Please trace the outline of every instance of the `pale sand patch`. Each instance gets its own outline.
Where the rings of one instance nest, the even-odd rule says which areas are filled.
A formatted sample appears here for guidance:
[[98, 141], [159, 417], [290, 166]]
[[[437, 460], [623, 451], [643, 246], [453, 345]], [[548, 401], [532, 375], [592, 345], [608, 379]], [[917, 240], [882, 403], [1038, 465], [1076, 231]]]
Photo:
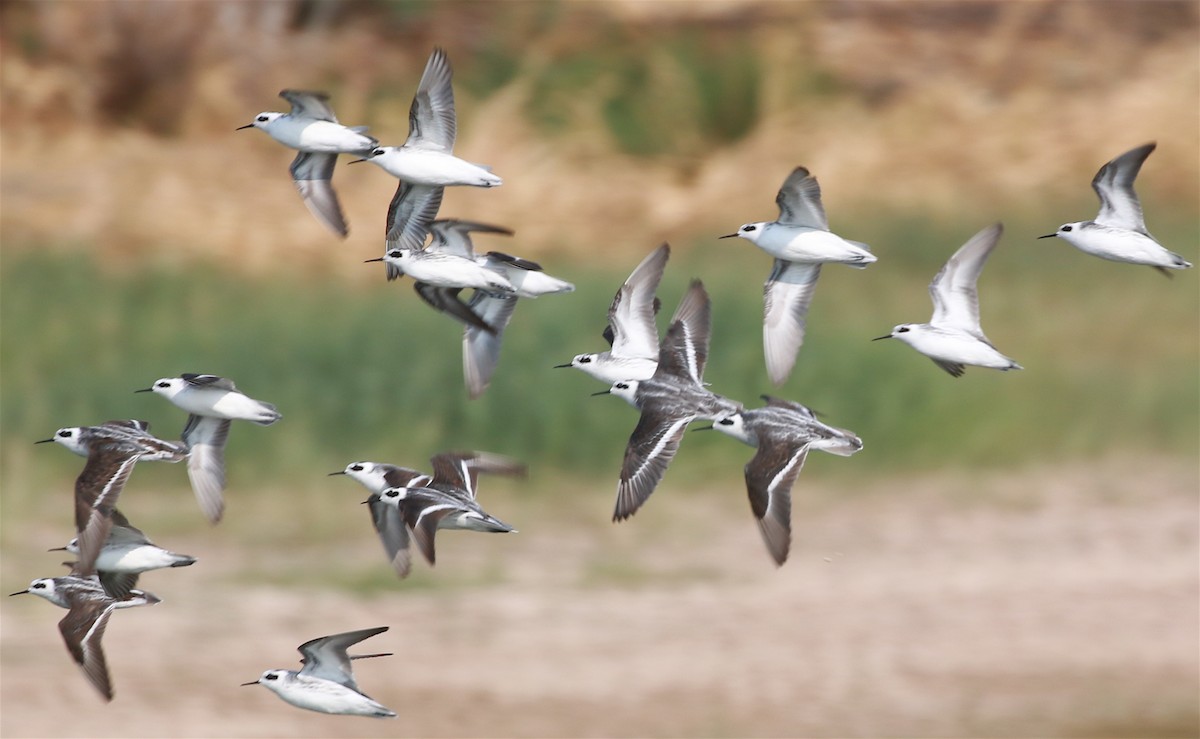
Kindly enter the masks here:
[[[438, 589], [397, 583], [396, 591], [365, 597], [344, 590], [254, 586], [237, 577], [255, 551], [206, 536], [184, 542], [202, 561], [192, 568], [144, 578], [164, 603], [114, 617], [105, 640], [118, 697], [104, 706], [66, 655], [54, 624], [62, 613], [37, 599], [3, 600], [1, 733], [5, 736], [601, 736], [1195, 735], [1200, 659], [1196, 471], [1189, 461], [1132, 468], [1118, 464], [880, 481], [853, 495], [816, 481], [797, 498], [792, 559], [778, 571], [771, 566], [740, 498], [685, 491], [665, 486], [636, 518], [618, 527], [570, 513], [532, 521], [533, 504], [499, 500], [495, 510], [525, 512], [519, 535], [486, 537], [450, 532], [439, 539], [439, 565], [430, 576], [464, 584]], [[294, 646], [317, 635], [376, 625], [393, 627], [363, 647], [398, 654], [355, 664], [362, 689], [401, 714], [394, 722], [323, 716], [289, 707], [260, 687], [237, 688], [269, 667], [296, 667]], [[350, 566], [384, 565], [373, 541], [357, 541], [344, 552]], [[500, 584], [469, 585], [473, 571], [498, 566]], [[319, 565], [303, 552], [272, 564], [302, 568]]]

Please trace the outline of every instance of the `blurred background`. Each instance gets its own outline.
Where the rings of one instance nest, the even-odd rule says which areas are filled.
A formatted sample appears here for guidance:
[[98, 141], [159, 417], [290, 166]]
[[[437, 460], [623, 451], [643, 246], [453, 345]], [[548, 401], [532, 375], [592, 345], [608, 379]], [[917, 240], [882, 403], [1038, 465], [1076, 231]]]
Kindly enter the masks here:
[[[199, 557], [196, 567], [142, 578], [165, 603], [113, 619], [105, 638], [118, 699], [103, 707], [65, 653], [47, 603], [3, 601], [0, 734], [11, 735], [845, 736], [914, 735], [1194, 736], [1200, 729], [1200, 544], [1200, 291], [1194, 269], [1167, 279], [1151, 269], [1102, 261], [1040, 236], [1097, 213], [1089, 181], [1102, 163], [1149, 140], [1159, 143], [1136, 182], [1151, 233], [1194, 264], [1200, 253], [1200, 8], [1193, 2], [477, 2], [281, 0], [266, 2], [0, 2], [0, 570], [7, 593], [59, 570], [50, 548], [71, 538], [70, 490], [83, 460], [34, 443], [64, 426], [140, 417], [169, 439], [183, 427], [183, 412], [138, 389], [183, 372], [219, 373], [284, 413], [274, 428], [235, 424], [228, 448], [227, 521], [212, 529], [200, 518], [180, 467], [142, 465], [123, 494], [121, 509], [161, 545]], [[440, 45], [454, 64], [459, 156], [494, 167], [501, 189], [449, 188], [439, 215], [507, 225], [514, 237], [479, 236], [475, 244], [535, 259], [578, 290], [519, 304], [489, 392], [470, 402], [462, 385], [460, 330], [374, 266], [395, 181], [377, 168], [338, 168], [334, 180], [352, 232], [339, 242], [306, 211], [286, 172], [294, 154], [257, 130], [233, 131], [264, 110], [287, 110], [280, 88], [328, 90], [339, 119], [395, 146], [407, 137], [407, 112], [427, 56]], [[714, 330], [707, 378], [715, 391], [754, 406], [765, 391], [803, 402], [864, 438], [865, 450], [849, 460], [814, 454], [794, 490], [792, 560], [775, 570], [746, 507], [741, 467], [753, 452], [725, 437], [689, 435], [654, 497], [631, 522], [608, 523], [624, 447], [637, 415], [583, 374], [551, 367], [599, 348], [611, 295], [642, 257], [665, 240], [673, 251], [660, 292], [662, 328], [690, 279], [702, 278], [713, 297]], [[484, 480], [483, 506], [521, 531], [513, 537], [443, 534], [438, 565], [398, 582], [379, 553], [355, 483], [325, 475], [363, 458], [422, 468], [432, 452], [483, 448], [528, 462], [528, 480]], [[819, 177], [832, 230], [871, 245], [880, 260], [868, 270], [825, 269], [796, 369], [784, 388], [769, 387], [761, 352], [762, 286], [771, 258], [742, 240], [716, 240], [745, 222], [774, 219], [776, 189], [797, 164]], [[999, 219], [1006, 232], [980, 281], [983, 329], [1025, 372], [972, 370], [956, 381], [898, 342], [870, 343], [897, 323], [929, 320], [928, 281], [963, 240]], [[391, 624], [369, 647], [398, 655], [356, 665], [362, 689], [401, 713], [391, 724], [293, 711], [260, 689], [232, 690], [269, 667], [294, 666], [294, 646], [318, 635]]]

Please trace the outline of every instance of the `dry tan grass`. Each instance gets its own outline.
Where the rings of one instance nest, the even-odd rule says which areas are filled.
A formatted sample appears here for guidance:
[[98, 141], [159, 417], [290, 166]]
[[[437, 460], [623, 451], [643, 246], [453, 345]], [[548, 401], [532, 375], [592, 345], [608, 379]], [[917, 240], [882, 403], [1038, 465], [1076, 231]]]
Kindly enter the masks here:
[[[589, 255], [729, 230], [742, 221], [772, 216], [771, 198], [786, 171], [801, 162], [820, 175], [835, 224], [887, 209], [983, 219], [1008, 218], [1053, 199], [1088, 210], [1053, 216], [1054, 221], [1087, 216], [1091, 207], [1086, 182], [1101, 162], [1134, 145], [1153, 138], [1161, 144], [1138, 186], [1154, 212], [1173, 206], [1195, 213], [1200, 152], [1200, 81], [1194, 5], [1185, 3], [1018, 3], [945, 5], [709, 3], [681, 18], [686, 3], [617, 3], [562, 6], [558, 33], [533, 35], [523, 47], [518, 78], [482, 101], [460, 91], [460, 155], [488, 163], [507, 179], [504, 188], [487, 193], [459, 187], [449, 192], [442, 212], [515, 226], [523, 252]], [[279, 258], [366, 280], [346, 254], [373, 256], [393, 183], [386, 175], [366, 166], [339, 172], [336, 179], [354, 234], [340, 247], [306, 213], [286, 179], [289, 154], [259, 133], [231, 131], [260, 109], [277, 107], [279, 87], [337, 85], [337, 106], [343, 121], [368, 123], [387, 142], [404, 136], [409, 98], [429, 46], [444, 42], [464, 65], [489, 30], [484, 21], [454, 24], [446, 13], [413, 24], [410, 36], [381, 36], [371, 16], [353, 18], [329, 31], [288, 31], [285, 4], [195, 3], [168, 4], [167, 3], [43, 3], [7, 15], [9, 38], [30, 33], [45, 46], [40, 55], [22, 55], [16, 42], [3, 47], [2, 234], [6, 249], [65, 242], [101, 250], [106, 256], [188, 260], [237, 254], [233, 268], [266, 273]], [[638, 28], [642, 39], [691, 23], [751, 35], [763, 57], [762, 120], [747, 138], [696, 159], [637, 159], [618, 153], [600, 123], [597, 99], [582, 99], [576, 125], [562, 136], [546, 137], [522, 113], [532, 78], [597, 26], [592, 16]], [[796, 98], [797, 83], [816, 69], [829, 74], [840, 87], [830, 97]], [[662, 79], [672, 80], [672, 60], [649, 44], [630, 52], [650, 54]], [[122, 80], [143, 58], [162, 59], [151, 79]], [[119, 127], [112, 118], [128, 107], [137, 125]], [[129, 92], [139, 84], [162, 98]], [[393, 91], [385, 101], [371, 97], [380, 88]]]

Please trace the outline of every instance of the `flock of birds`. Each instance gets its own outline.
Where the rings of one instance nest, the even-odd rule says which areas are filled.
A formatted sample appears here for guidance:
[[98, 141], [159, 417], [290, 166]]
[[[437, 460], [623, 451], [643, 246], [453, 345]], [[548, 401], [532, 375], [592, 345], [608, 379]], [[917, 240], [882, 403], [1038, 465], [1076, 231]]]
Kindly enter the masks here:
[[[438, 48], [428, 60], [410, 109], [410, 134], [402, 146], [381, 146], [364, 128], [341, 126], [323, 93], [283, 90], [291, 112], [262, 112], [249, 124], [298, 152], [289, 170], [304, 203], [322, 224], [343, 238], [349, 232], [331, 180], [338, 154], [355, 154], [400, 180], [387, 214], [384, 256], [387, 280], [409, 275], [421, 300], [464, 325], [463, 362], [466, 389], [473, 399], [485, 391], [499, 359], [501, 341], [518, 299], [572, 291], [574, 285], [546, 274], [537, 263], [500, 252], [476, 253], [471, 233], [510, 235], [509, 229], [466, 220], [437, 218], [445, 186], [495, 187], [503, 182], [486, 167], [453, 156], [456, 122], [449, 60]], [[764, 395], [765, 405], [756, 409], [710, 391], [703, 379], [711, 330], [711, 302], [701, 280], [692, 280], [660, 341], [656, 325], [657, 293], [671, 250], [665, 243], [646, 256], [617, 291], [608, 309], [605, 351], [577, 355], [560, 367], [573, 367], [610, 386], [597, 394], [616, 394], [641, 412], [624, 454], [613, 521], [631, 517], [659, 485], [690, 423], [699, 420], [757, 450], [743, 471], [751, 508], [769, 553], [779, 566], [787, 560], [790, 543], [790, 491], [811, 449], [849, 457], [864, 446], [857, 434], [826, 424], [801, 403]], [[141, 392], [155, 392], [189, 414], [179, 441], [159, 440], [144, 421], [131, 420], [59, 429], [50, 440], [88, 459], [75, 484], [75, 538], [62, 549], [76, 556], [68, 576], [36, 579], [25, 589], [69, 611], [58, 625], [68, 650], [97, 690], [110, 701], [114, 693], [100, 641], [109, 619], [117, 609], [156, 604], [161, 599], [135, 587], [141, 572], [192, 565], [196, 559], [158, 547], [115, 506], [138, 461], [187, 462], [188, 478], [204, 515], [214, 524], [223, 517], [224, 450], [233, 420], [270, 426], [282, 417], [272, 405], [242, 394], [231, 380], [202, 373], [159, 379]], [[862, 269], [876, 261], [868, 246], [830, 232], [816, 179], [806, 168], [796, 167], [777, 192], [778, 219], [746, 224], [722, 238], [742, 237], [775, 258], [764, 288], [764, 352], [768, 377], [777, 386], [789, 377], [804, 337], [808, 309], [822, 265], [835, 262]], [[355, 462], [330, 475], [347, 475], [367, 488], [370, 517], [396, 575], [406, 577], [412, 569], [411, 543], [434, 565], [436, 531], [450, 529], [500, 533], [515, 529], [482, 509], [477, 500], [479, 474], [523, 475], [522, 463], [485, 452], [443, 452], [430, 458], [431, 472], [375, 462]], [[929, 285], [934, 307], [929, 323], [900, 324], [878, 339], [899, 338], [956, 378], [969, 365], [1005, 370], [1022, 368], [988, 341], [981, 329], [976, 281], [1003, 232], [999, 222], [976, 233], [951, 256]], [[1053, 235], [1094, 256], [1167, 270], [1192, 266], [1157, 243], [1146, 229], [1133, 181], [1155, 145], [1149, 142], [1104, 164], [1091, 183], [1102, 204], [1096, 219], [1064, 224]], [[388, 717], [397, 715], [359, 690], [350, 661], [384, 654], [348, 655], [349, 647], [388, 629], [377, 627], [316, 638], [300, 646], [301, 670], [269, 670], [245, 685], [263, 685], [297, 707], [328, 713]]]

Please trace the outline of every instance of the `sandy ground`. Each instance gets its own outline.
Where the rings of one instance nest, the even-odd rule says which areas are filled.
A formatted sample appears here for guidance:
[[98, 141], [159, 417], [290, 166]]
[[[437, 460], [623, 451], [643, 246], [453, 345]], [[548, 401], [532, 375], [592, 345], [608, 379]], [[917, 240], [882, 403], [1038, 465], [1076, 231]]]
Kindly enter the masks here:
[[[61, 612], [35, 598], [3, 598], [1, 732], [6, 736], [1194, 736], [1200, 733], [1200, 555], [1196, 462], [1151, 460], [960, 476], [879, 481], [851, 495], [819, 480], [797, 496], [792, 559], [780, 570], [770, 564], [741, 497], [661, 488], [638, 516], [621, 526], [609, 526], [604, 496], [587, 496], [575, 509], [505, 537], [445, 532], [436, 571], [373, 593], [249, 582], [241, 575], [257, 551], [198, 536], [170, 544], [202, 558], [198, 566], [143, 578], [163, 604], [117, 614], [104, 637], [117, 698], [104, 705], [68, 658], [54, 625]], [[377, 625], [392, 629], [361, 646], [397, 655], [355, 663], [359, 685], [400, 715], [392, 721], [326, 716], [291, 708], [261, 687], [236, 687], [270, 667], [296, 667], [294, 646], [314, 636]], [[366, 537], [351, 547], [273, 553], [254, 567], [316, 568], [335, 553], [360, 568], [387, 567]], [[544, 502], [510, 497], [497, 499], [494, 512], [530, 522]], [[8, 557], [5, 591], [26, 586]], [[26, 544], [18, 534], [5, 542], [6, 553]]]

